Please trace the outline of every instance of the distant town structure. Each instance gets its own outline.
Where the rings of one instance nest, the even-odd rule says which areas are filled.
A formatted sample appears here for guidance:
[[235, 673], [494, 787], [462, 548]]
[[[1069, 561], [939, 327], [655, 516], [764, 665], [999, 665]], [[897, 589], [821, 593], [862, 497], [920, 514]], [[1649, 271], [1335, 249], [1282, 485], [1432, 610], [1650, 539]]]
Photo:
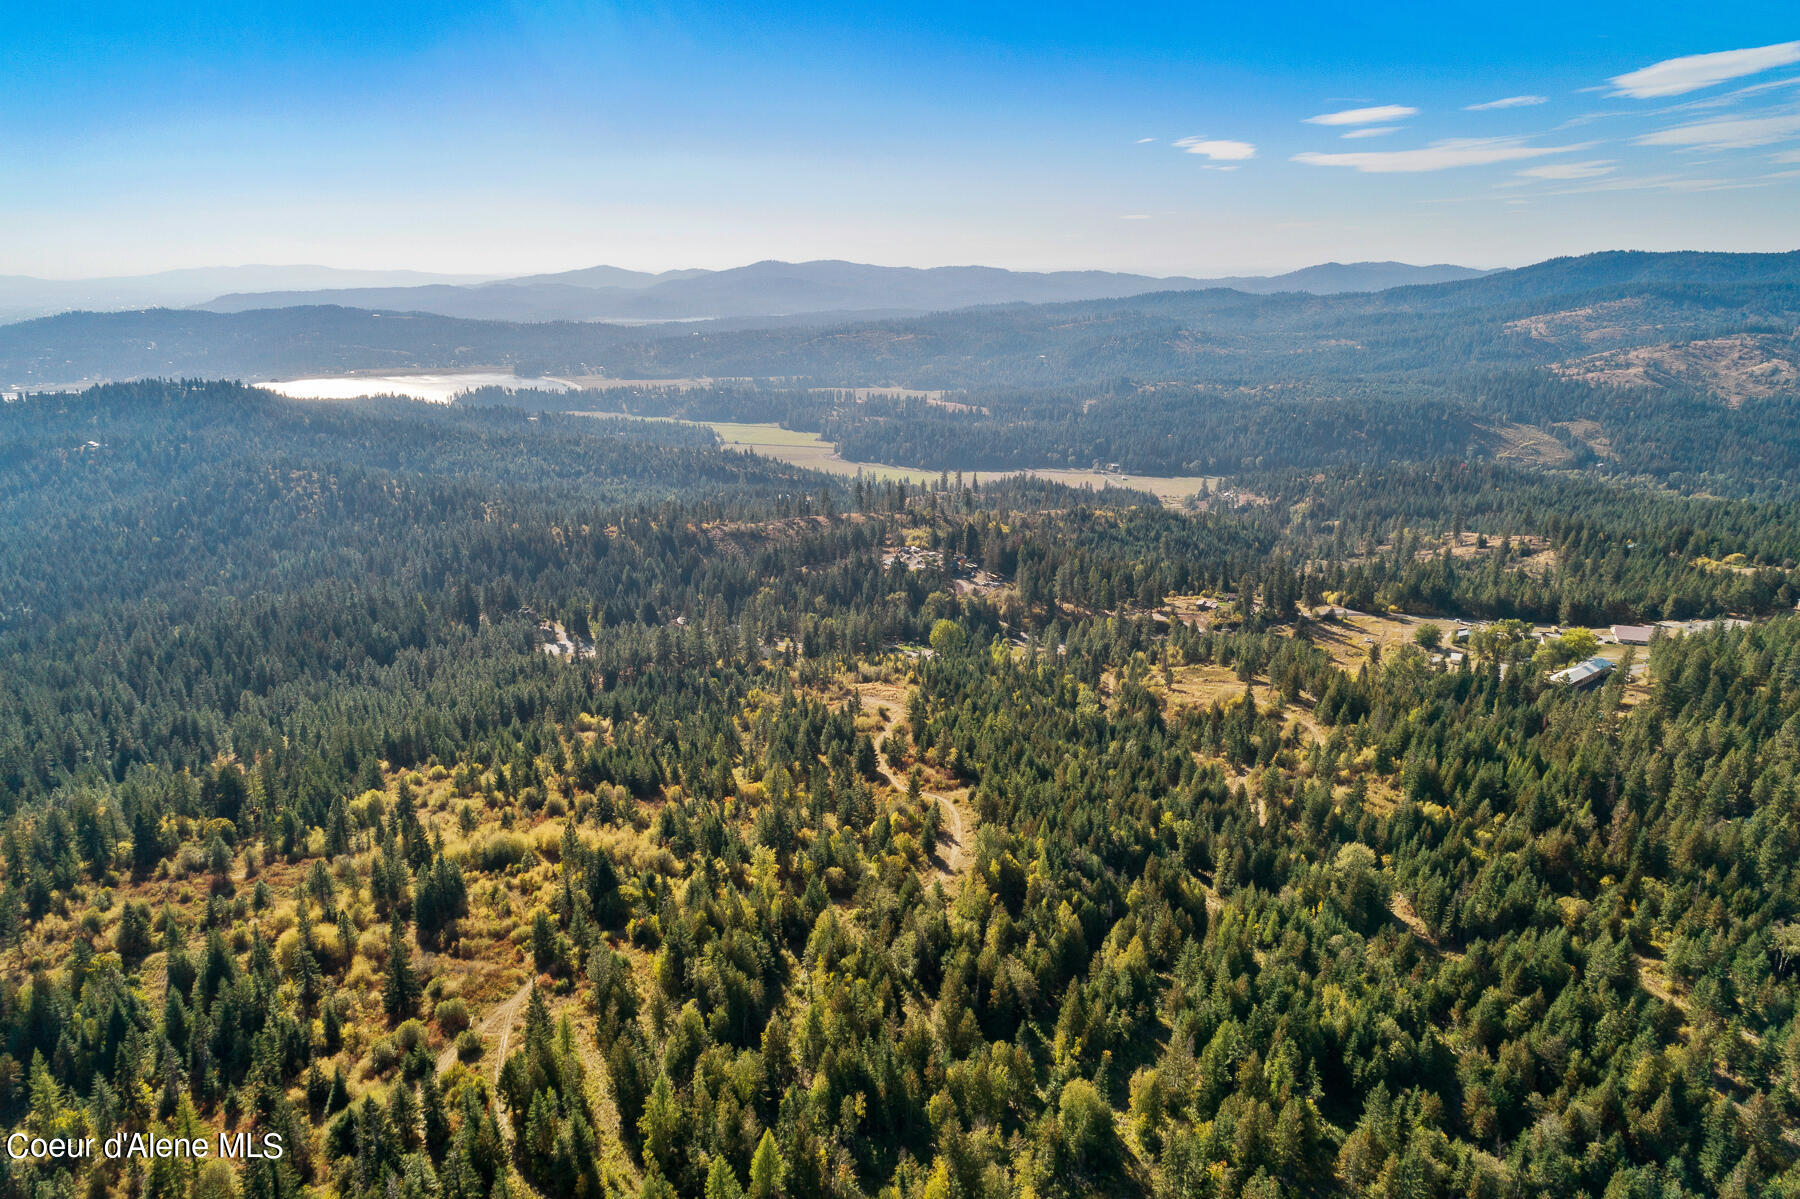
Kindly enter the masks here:
[[920, 547], [903, 546], [883, 552], [882, 561], [883, 569], [890, 569], [898, 562], [909, 571], [921, 571], [929, 569], [940, 569], [943, 565], [943, 556], [942, 551]]
[[1648, 645], [1655, 631], [1654, 625], [1625, 625], [1613, 624], [1610, 630], [1615, 640], [1622, 644], [1639, 645]]

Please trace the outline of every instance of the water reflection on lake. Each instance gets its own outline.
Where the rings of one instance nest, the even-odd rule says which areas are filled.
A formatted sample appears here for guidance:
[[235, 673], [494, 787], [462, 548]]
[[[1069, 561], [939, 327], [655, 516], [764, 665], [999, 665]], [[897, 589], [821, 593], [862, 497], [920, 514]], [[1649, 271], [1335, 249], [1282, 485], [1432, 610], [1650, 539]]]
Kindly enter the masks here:
[[572, 385], [562, 380], [544, 377], [520, 377], [507, 373], [491, 371], [456, 372], [316, 377], [259, 383], [255, 385], [295, 399], [351, 399], [371, 396], [400, 395], [438, 403], [449, 403], [459, 394], [482, 387], [497, 386], [518, 390], [569, 391]]

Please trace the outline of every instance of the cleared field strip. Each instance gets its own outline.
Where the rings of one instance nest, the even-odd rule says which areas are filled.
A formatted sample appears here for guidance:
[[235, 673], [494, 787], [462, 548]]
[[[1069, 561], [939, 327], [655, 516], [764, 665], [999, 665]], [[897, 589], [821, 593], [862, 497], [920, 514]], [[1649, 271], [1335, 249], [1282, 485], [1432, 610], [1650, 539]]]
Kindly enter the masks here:
[[[597, 417], [651, 420], [708, 427], [718, 436], [724, 447], [752, 452], [796, 466], [847, 476], [862, 475], [882, 480], [901, 480], [915, 484], [937, 480], [942, 472], [847, 460], [837, 453], [836, 447], [818, 434], [787, 429], [775, 424], [682, 420], [664, 417], [641, 417], [623, 413], [590, 411], [571, 414]], [[1089, 470], [1030, 468], [1008, 471], [978, 471], [964, 468], [964, 477], [984, 475], [990, 478], [1024, 475], [1081, 487], [1124, 487], [1152, 493], [1166, 504], [1180, 503], [1219, 481], [1211, 477], [1158, 477]]]

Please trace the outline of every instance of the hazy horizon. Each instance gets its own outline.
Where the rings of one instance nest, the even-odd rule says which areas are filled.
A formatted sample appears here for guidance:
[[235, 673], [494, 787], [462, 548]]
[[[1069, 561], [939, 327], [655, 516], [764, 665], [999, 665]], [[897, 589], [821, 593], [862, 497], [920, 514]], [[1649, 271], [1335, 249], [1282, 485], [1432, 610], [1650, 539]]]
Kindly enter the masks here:
[[[772, 262], [800, 265], [812, 262], [841, 262], [881, 268], [928, 270], [991, 268], [1032, 273], [1096, 272], [1141, 275], [1152, 278], [1277, 276], [1315, 267], [1398, 260], [1336, 259], [1309, 261], [1294, 267], [1206, 271], [1129, 271], [1081, 265], [1035, 268], [996, 267], [992, 262], [874, 262], [819, 255], [808, 259], [759, 259], [710, 265], [699, 264], [623, 267], [618, 262], [586, 263], [480, 274], [417, 267], [358, 264], [345, 266], [319, 262], [274, 262], [206, 263], [119, 275], [81, 275], [65, 276], [0, 274], [0, 278], [27, 278], [56, 283], [80, 283], [210, 272], [308, 270], [356, 272], [397, 276], [417, 275], [421, 284], [459, 282], [465, 285], [505, 281], [528, 276], [551, 275], [608, 267], [653, 274], [690, 271], [719, 273]], [[1480, 270], [1505, 270], [1530, 265], [1542, 259], [1501, 264], [1410, 262], [1401, 265], [1420, 266], [1454, 265]], [[1618, 246], [1588, 252], [1627, 251], [1634, 247]]]

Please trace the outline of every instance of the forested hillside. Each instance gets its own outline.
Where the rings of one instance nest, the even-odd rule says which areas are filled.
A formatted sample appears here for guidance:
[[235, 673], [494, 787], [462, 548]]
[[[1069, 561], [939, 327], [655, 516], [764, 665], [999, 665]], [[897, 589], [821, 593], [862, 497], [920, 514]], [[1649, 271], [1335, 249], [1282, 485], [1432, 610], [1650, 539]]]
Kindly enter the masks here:
[[124, 312], [76, 312], [0, 326], [0, 378], [13, 387], [155, 377], [263, 378], [372, 369], [450, 368], [482, 365], [504, 367], [553, 356], [558, 363], [599, 362], [599, 352], [630, 336], [623, 330], [607, 325], [522, 325], [326, 306], [228, 314], [159, 308]]
[[0, 327], [0, 384], [15, 389], [141, 376], [288, 377], [304, 374], [483, 368], [606, 383], [606, 389], [574, 398], [524, 397], [518, 402], [711, 419], [772, 420], [825, 437], [848, 459], [936, 470], [1117, 467], [1137, 475], [1194, 476], [1465, 456], [1648, 480], [1689, 493], [1786, 496], [1800, 472], [1800, 255], [1608, 254], [1553, 261], [1472, 279], [1366, 293], [1253, 295], [1220, 287], [1066, 303], [978, 307], [891, 320], [821, 324], [815, 316], [752, 329], [714, 321], [631, 327], [579, 322], [518, 323], [322, 306], [235, 312], [76, 313]]
[[[0, 1123], [43, 1138], [279, 1132], [279, 1160], [0, 1161], [6, 1197], [505, 1199], [509, 1196], [1146, 1195], [1761, 1195], [1800, 1188], [1796, 772], [1800, 757], [1800, 521], [1791, 507], [1493, 462], [1262, 464], [1178, 513], [1137, 494], [987, 478], [921, 487], [810, 474], [718, 448], [704, 429], [477, 405], [307, 404], [221, 383], [146, 383], [0, 405]], [[1654, 640], [1590, 692], [1551, 679], [1609, 620], [1734, 620]]]

